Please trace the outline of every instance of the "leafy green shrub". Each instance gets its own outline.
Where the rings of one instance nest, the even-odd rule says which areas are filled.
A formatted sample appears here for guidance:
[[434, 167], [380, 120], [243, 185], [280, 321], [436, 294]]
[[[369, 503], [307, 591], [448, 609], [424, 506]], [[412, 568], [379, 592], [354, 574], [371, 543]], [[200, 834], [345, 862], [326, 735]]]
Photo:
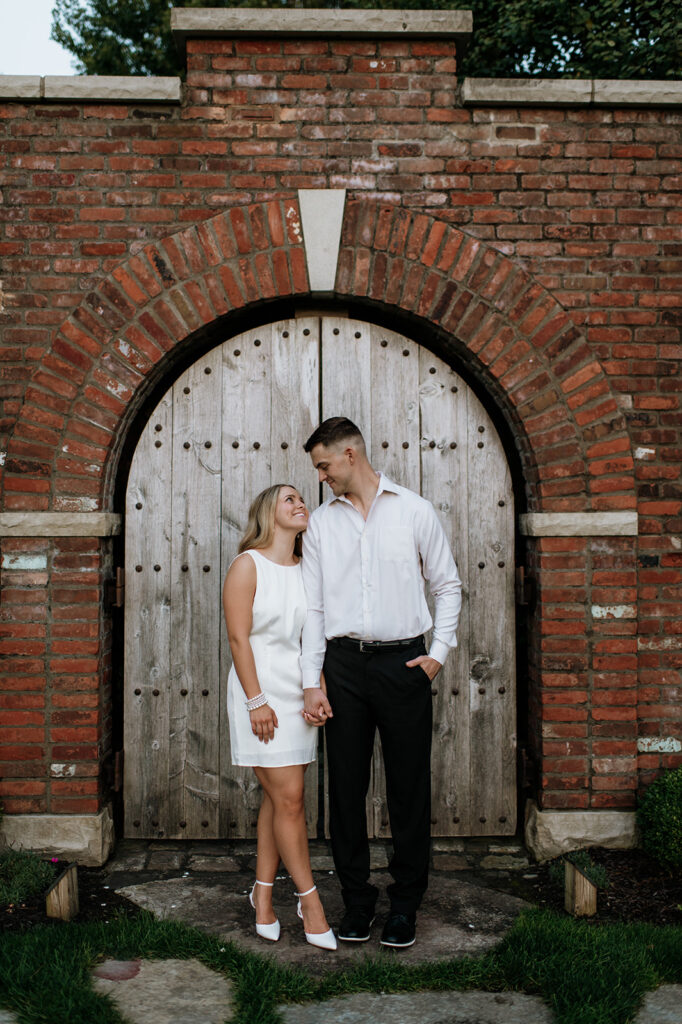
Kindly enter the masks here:
[[663, 773], [650, 785], [644, 793], [637, 812], [637, 819], [640, 830], [642, 848], [663, 864], [673, 868], [682, 868], [682, 767]]
[[41, 860], [38, 855], [32, 852], [8, 848], [0, 852], [0, 906], [19, 903], [45, 891], [54, 879], [55, 873], [54, 864]]
[[573, 864], [598, 888], [603, 890], [608, 888], [609, 882], [607, 872], [603, 866], [595, 864], [591, 859], [587, 850], [579, 849], [553, 861], [549, 866], [549, 876], [551, 881], [555, 886], [563, 888], [565, 880], [565, 862], [568, 861]]

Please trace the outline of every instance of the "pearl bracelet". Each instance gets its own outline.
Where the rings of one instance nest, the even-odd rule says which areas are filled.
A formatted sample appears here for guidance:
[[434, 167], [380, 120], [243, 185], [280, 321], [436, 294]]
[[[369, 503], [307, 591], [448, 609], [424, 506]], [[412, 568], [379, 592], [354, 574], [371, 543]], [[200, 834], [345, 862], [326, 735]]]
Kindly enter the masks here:
[[254, 697], [246, 700], [246, 707], [249, 712], [256, 710], [268, 703], [268, 698], [265, 693], [261, 692]]

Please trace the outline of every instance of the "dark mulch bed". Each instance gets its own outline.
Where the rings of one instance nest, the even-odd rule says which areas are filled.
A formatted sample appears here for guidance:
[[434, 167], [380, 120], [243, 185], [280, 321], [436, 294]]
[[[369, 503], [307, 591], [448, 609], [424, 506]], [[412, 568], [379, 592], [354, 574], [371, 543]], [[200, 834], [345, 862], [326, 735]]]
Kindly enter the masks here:
[[[78, 867], [79, 914], [73, 919], [79, 922], [109, 920], [113, 913], [132, 915], [141, 913], [140, 908], [125, 898], [116, 894], [113, 889], [108, 888], [108, 877], [103, 869]], [[60, 926], [63, 922], [48, 917], [45, 908], [45, 896], [32, 898], [21, 904], [0, 907], [0, 932], [19, 930], [37, 924], [49, 924]]]
[[[591, 859], [605, 868], [610, 882], [608, 889], [598, 894], [598, 912], [593, 922], [624, 921], [682, 925], [682, 872], [669, 872], [641, 850], [618, 851], [594, 848], [590, 850]], [[106, 921], [114, 914], [132, 915], [141, 913], [140, 908], [108, 887], [110, 878], [104, 870], [79, 867], [78, 874], [80, 911], [74, 921]], [[479, 881], [492, 887], [509, 892], [537, 905], [563, 911], [563, 891], [550, 877], [549, 862], [520, 871], [510, 872], [504, 877], [492, 873], [479, 877]], [[46, 916], [44, 898], [36, 898], [20, 905], [0, 907], [0, 931], [17, 930], [40, 923], [62, 924]]]
[[[592, 920], [596, 922], [644, 922], [682, 925], [682, 872], [667, 870], [641, 850], [609, 850], [602, 848], [592, 848], [589, 852], [592, 861], [605, 869], [609, 880], [608, 889], [598, 892], [597, 914]], [[534, 865], [526, 871], [513, 873], [499, 885], [494, 885], [538, 905], [564, 911], [564, 892], [550, 877], [550, 861], [540, 865]]]

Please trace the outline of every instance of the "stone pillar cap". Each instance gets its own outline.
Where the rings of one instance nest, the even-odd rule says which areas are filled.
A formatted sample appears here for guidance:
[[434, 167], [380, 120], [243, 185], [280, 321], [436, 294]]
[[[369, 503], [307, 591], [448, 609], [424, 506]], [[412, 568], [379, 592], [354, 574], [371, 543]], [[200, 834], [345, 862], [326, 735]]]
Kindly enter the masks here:
[[320, 36], [371, 37], [399, 37], [453, 39], [462, 44], [469, 40], [473, 27], [472, 10], [410, 10], [342, 9], [204, 8], [171, 8], [171, 27], [177, 47], [182, 53], [187, 39], [239, 36], [284, 37]]

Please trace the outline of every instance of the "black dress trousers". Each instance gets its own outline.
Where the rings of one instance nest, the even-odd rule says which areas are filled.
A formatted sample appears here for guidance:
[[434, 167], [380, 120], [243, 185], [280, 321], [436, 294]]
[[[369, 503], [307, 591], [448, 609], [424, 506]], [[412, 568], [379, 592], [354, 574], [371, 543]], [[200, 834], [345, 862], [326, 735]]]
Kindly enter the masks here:
[[380, 735], [385, 769], [387, 800], [394, 852], [388, 868], [394, 880], [388, 889], [392, 912], [414, 914], [427, 887], [430, 855], [430, 761], [432, 726], [431, 682], [422, 667], [407, 668], [404, 663], [426, 653], [423, 639], [395, 651], [366, 653], [332, 642], [328, 642], [324, 670], [333, 717], [326, 722], [325, 735], [329, 772], [330, 824], [332, 851], [346, 907], [372, 912], [379, 892], [369, 881], [370, 864], [365, 805], [376, 728]]

